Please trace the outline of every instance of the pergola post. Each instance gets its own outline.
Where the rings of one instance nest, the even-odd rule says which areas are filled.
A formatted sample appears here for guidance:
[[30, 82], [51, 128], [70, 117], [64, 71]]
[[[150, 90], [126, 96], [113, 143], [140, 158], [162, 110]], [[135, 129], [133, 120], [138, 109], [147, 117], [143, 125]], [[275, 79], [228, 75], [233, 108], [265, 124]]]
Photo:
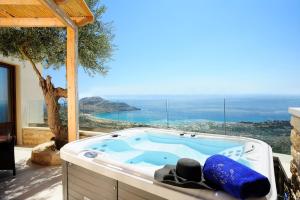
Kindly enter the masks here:
[[78, 129], [79, 127], [78, 106], [78, 98], [77, 71], [78, 73], [77, 61], [78, 47], [77, 49], [78, 43], [78, 30], [77, 28], [67, 27], [67, 48], [66, 69], [67, 78], [68, 100], [68, 142], [73, 141], [78, 139], [79, 137]]

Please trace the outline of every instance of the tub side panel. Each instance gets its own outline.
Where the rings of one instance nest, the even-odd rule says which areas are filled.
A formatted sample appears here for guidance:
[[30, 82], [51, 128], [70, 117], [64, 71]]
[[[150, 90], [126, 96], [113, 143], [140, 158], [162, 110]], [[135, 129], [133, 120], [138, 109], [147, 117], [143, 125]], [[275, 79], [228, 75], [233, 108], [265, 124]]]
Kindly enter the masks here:
[[158, 196], [144, 191], [128, 185], [124, 183], [120, 182], [118, 182], [118, 200], [167, 200]]
[[101, 199], [112, 200], [117, 200], [117, 181], [113, 179], [107, 177], [93, 172], [73, 164], [69, 164], [67, 168], [67, 175], [68, 173], [67, 182], [67, 187], [68, 199], [82, 199], [97, 200]]
[[68, 183], [67, 185], [68, 181], [68, 166], [67, 168], [68, 162], [64, 161], [63, 160], [62, 167], [62, 177], [63, 193], [63, 200], [68, 200]]

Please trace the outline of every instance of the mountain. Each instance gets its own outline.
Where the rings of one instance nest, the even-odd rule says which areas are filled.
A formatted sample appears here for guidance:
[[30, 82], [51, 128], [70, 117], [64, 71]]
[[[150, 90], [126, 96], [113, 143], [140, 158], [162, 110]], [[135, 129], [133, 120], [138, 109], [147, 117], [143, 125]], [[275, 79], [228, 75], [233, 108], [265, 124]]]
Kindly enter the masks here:
[[100, 97], [86, 97], [79, 100], [79, 108], [81, 112], [86, 113], [105, 113], [116, 112], [129, 111], [140, 110], [140, 109], [129, 105], [125, 103], [119, 102], [111, 102], [113, 101], [106, 100]]

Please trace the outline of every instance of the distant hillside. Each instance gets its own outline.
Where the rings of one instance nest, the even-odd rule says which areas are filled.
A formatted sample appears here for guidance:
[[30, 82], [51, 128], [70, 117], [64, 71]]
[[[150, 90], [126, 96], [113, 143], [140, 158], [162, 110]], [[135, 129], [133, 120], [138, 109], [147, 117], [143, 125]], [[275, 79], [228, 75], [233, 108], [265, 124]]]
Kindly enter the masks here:
[[79, 100], [79, 108], [81, 112], [88, 113], [105, 113], [116, 112], [129, 111], [140, 110], [140, 109], [129, 105], [125, 103], [119, 102], [114, 102], [107, 100], [104, 99], [100, 97], [86, 97]]

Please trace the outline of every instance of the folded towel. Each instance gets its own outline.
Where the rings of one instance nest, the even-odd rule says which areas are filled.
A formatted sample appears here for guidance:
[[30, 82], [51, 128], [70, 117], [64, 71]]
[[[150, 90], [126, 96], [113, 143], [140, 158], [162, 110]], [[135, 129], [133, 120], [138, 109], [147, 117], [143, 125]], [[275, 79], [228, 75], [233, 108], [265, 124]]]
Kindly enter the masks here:
[[262, 197], [268, 194], [270, 190], [270, 183], [268, 178], [257, 172], [227, 157], [220, 155], [213, 155], [207, 159], [204, 165], [203, 170], [203, 174], [205, 179], [210, 186], [219, 189], [223, 190], [228, 193], [237, 198], [243, 199], [251, 197]]

